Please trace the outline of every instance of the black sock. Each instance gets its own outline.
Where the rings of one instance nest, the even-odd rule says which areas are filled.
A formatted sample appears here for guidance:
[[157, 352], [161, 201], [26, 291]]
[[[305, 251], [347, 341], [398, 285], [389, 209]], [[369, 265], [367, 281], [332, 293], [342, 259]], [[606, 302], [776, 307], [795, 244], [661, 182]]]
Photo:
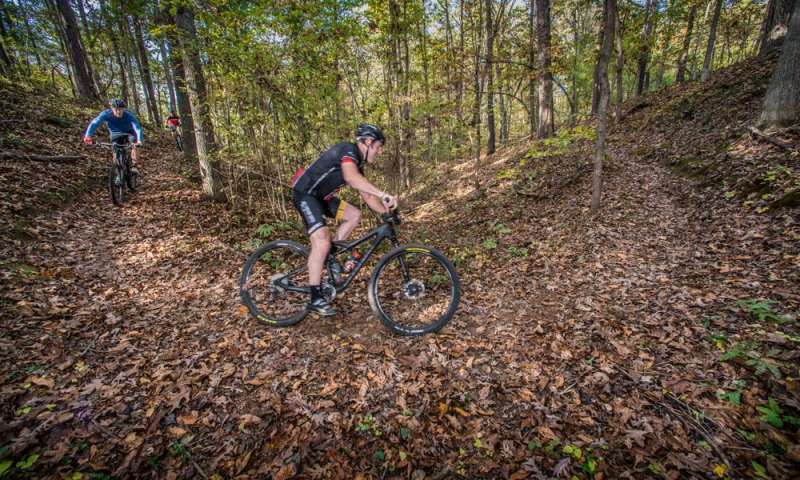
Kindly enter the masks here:
[[315, 300], [323, 298], [322, 290], [320, 286], [321, 285], [312, 285], [310, 286], [311, 296], [311, 301], [314, 302]]

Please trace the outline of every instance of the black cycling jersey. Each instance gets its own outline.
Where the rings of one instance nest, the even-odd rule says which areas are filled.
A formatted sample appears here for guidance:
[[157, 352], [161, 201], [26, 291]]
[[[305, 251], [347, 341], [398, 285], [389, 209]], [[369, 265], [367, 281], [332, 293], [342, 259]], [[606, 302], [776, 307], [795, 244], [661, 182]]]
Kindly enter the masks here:
[[320, 154], [319, 158], [309, 167], [303, 171], [298, 171], [291, 183], [295, 191], [319, 198], [323, 198], [330, 195], [345, 184], [342, 171], [342, 163], [353, 162], [357, 167], [359, 172], [363, 174], [364, 161], [356, 144], [343, 142], [333, 146]]

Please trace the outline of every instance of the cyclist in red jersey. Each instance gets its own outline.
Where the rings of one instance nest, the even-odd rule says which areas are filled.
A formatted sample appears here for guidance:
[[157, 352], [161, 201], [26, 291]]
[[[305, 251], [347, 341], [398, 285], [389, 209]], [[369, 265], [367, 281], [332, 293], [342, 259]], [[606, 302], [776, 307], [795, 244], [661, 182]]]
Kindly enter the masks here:
[[180, 119], [173, 110], [172, 110], [166, 120], [166, 125], [169, 129], [174, 131], [178, 127], [182, 124], [181, 123]]
[[339, 241], [346, 240], [359, 223], [361, 216], [360, 210], [333, 195], [340, 187], [346, 184], [357, 190], [370, 208], [379, 213], [385, 213], [397, 207], [397, 198], [380, 190], [369, 182], [363, 175], [365, 165], [373, 162], [381, 154], [385, 139], [382, 131], [376, 125], [360, 124], [356, 133], [356, 143], [342, 142], [321, 153], [320, 157], [307, 169], [298, 170], [292, 180], [293, 202], [303, 219], [311, 242], [311, 251], [308, 259], [309, 281], [312, 295], [306, 309], [324, 316], [336, 315], [336, 311], [323, 296], [321, 285], [322, 272], [325, 260], [330, 250], [332, 238], [324, 217], [334, 218], [342, 221], [332, 240]]

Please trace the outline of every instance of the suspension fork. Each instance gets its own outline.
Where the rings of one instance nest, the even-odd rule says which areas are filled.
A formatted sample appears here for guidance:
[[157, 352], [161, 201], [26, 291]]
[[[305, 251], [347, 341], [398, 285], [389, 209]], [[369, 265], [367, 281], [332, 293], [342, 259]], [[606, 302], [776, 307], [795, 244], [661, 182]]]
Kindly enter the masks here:
[[[404, 282], [408, 282], [411, 280], [411, 276], [403, 255], [399, 255], [398, 258], [401, 267], [401, 271], [403, 278]], [[390, 239], [393, 247], [399, 247], [399, 242], [393, 227], [390, 237]]]

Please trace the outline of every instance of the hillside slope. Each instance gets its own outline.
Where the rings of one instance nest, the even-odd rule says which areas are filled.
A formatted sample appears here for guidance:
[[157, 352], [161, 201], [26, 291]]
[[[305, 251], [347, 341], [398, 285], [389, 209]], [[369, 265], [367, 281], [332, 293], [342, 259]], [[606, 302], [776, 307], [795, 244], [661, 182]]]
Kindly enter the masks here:
[[[706, 86], [690, 85], [645, 98], [649, 105], [628, 105], [628, 116], [612, 135], [602, 213], [593, 219], [588, 212], [591, 131], [585, 128], [551, 141], [517, 147], [493, 158], [481, 172], [486, 197], [471, 196], [470, 165], [453, 169], [438, 187], [436, 200], [411, 207], [400, 230], [403, 241], [430, 241], [457, 263], [465, 292], [459, 313], [441, 334], [414, 339], [393, 336], [371, 315], [363, 282], [336, 303], [344, 314], [330, 319], [310, 318], [292, 329], [272, 329], [244, 316], [239, 306], [236, 283], [252, 228], [235, 212], [200, 200], [198, 189], [174, 172], [176, 153], [162, 146], [148, 150], [143, 189], [121, 209], [112, 208], [101, 183], [76, 192], [67, 208], [49, 208], [16, 185], [50, 185], [45, 171], [24, 160], [4, 161], [0, 188], [4, 225], [0, 354], [1, 402], [0, 465], [14, 477], [62, 478], [68, 476], [194, 478], [549, 478], [563, 476], [618, 478], [756, 477], [791, 478], [800, 466], [798, 443], [798, 287], [800, 283], [800, 229], [795, 208], [769, 208], [738, 189], [730, 196], [723, 177], [688, 178], [642, 147], [659, 141], [680, 159], [704, 147], [717, 156], [719, 137], [708, 136], [694, 147], [659, 122], [679, 97], [698, 105], [701, 95], [717, 95], [729, 76], [757, 74], [749, 102], [732, 102], [707, 118], [716, 133], [737, 111], [745, 123], [763, 89], [768, 64], [754, 61], [721, 72]], [[746, 146], [756, 169], [771, 161], [797, 174], [796, 156], [747, 136], [740, 125], [727, 141]], [[83, 175], [102, 170], [102, 152], [81, 149], [87, 159]], [[41, 140], [74, 134], [86, 118], [75, 118]], [[43, 125], [33, 116], [14, 133], [23, 139]], [[15, 120], [33, 107], [8, 106]], [[67, 141], [59, 152], [74, 153], [79, 147]], [[792, 132], [780, 132], [784, 141], [798, 141]]]

